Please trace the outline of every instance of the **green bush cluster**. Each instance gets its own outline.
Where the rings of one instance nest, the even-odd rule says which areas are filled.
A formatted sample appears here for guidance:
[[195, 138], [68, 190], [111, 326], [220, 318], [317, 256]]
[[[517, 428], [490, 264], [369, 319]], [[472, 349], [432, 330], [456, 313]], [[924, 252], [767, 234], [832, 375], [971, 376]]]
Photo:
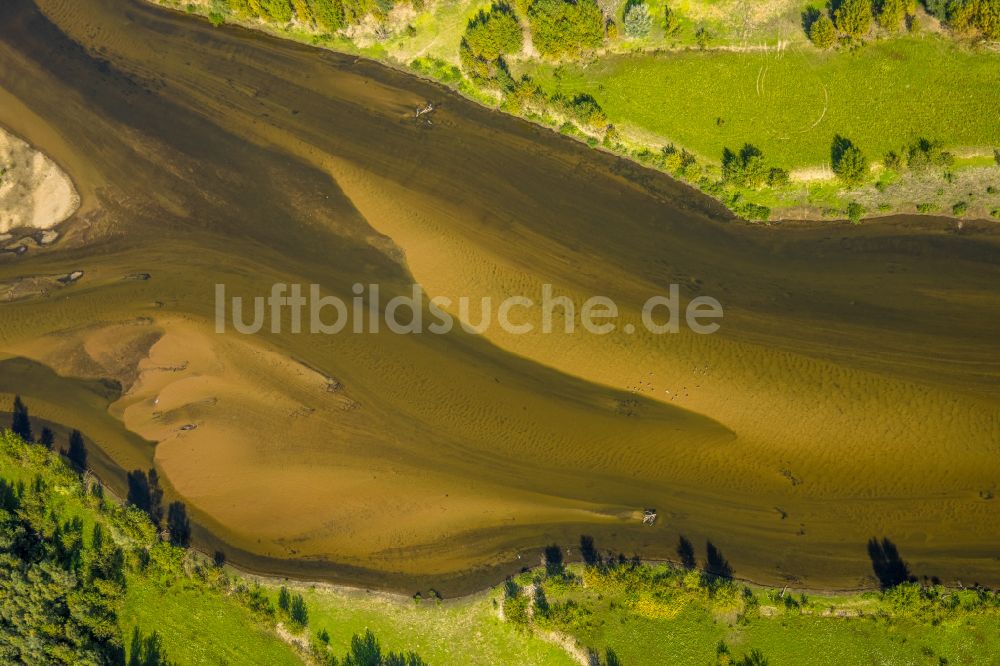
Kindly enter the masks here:
[[853, 224], [859, 224], [866, 211], [864, 206], [857, 202], [849, 203], [846, 211], [849, 221]]
[[923, 170], [933, 166], [947, 168], [954, 164], [955, 159], [953, 154], [944, 150], [943, 143], [939, 141], [929, 140], [925, 138], [919, 138], [913, 143], [897, 151], [891, 151], [884, 156], [884, 165], [888, 168], [899, 171], [909, 168], [916, 171]]
[[808, 36], [816, 46], [826, 49], [837, 43], [838, 38], [842, 37], [849, 42], [862, 41], [870, 35], [876, 19], [882, 29], [890, 33], [897, 33], [916, 12], [915, 0], [836, 0], [828, 4], [827, 11], [811, 9], [805, 15]]
[[838, 135], [834, 139], [831, 149], [831, 162], [833, 171], [847, 186], [857, 186], [864, 182], [869, 172], [869, 162], [861, 150], [849, 139]]
[[334, 32], [354, 23], [369, 14], [385, 16], [393, 6], [393, 0], [224, 0], [226, 8], [231, 14], [241, 18], [254, 18], [286, 24], [294, 18], [303, 23], [316, 26], [329, 32]]
[[[44, 447], [29, 444], [10, 431], [0, 432], [0, 454], [34, 475], [30, 483], [0, 477], [0, 619], [0, 661], [7, 663], [96, 664], [125, 664], [125, 648], [118, 622], [117, 611], [125, 594], [127, 561], [130, 556], [120, 542], [122, 533], [149, 534], [150, 530], [137, 525], [138, 512], [110, 504], [100, 492], [90, 492], [80, 477]], [[82, 516], [66, 507], [69, 498], [91, 509], [92, 514]], [[164, 659], [149, 664], [167, 663]]]
[[507, 54], [515, 53], [521, 50], [523, 42], [522, 30], [512, 8], [505, 4], [493, 4], [488, 11], [482, 10], [468, 23], [464, 36], [464, 45], [475, 57], [488, 61], [494, 61]]
[[995, 41], [1000, 39], [1000, 0], [925, 0], [926, 7], [930, 13], [943, 21], [957, 32], [976, 32], [986, 39]]
[[481, 85], [496, 85], [505, 90], [511, 90], [514, 82], [502, 56], [520, 51], [523, 43], [522, 29], [512, 9], [507, 4], [493, 4], [488, 11], [481, 10], [468, 24], [461, 43], [459, 53], [462, 68], [473, 81]]
[[534, 47], [543, 55], [551, 57], [564, 57], [577, 56], [585, 51], [595, 49], [603, 42], [605, 31], [603, 15], [595, 0], [535, 0], [526, 8]]
[[414, 652], [397, 653], [389, 651], [384, 651], [374, 633], [367, 629], [364, 635], [356, 635], [352, 637], [350, 649], [341, 659], [337, 659], [332, 653], [328, 645], [329, 637], [325, 632], [320, 632], [317, 643], [314, 647], [314, 653], [319, 655], [321, 662], [327, 666], [427, 666], [426, 662]]
[[808, 32], [808, 35], [813, 43], [818, 47], [823, 49], [827, 49], [833, 46], [837, 40], [837, 30], [831, 18], [827, 14], [823, 14], [811, 22]]
[[770, 172], [770, 168], [765, 161], [762, 152], [754, 146], [748, 143], [743, 146], [738, 153], [727, 148], [723, 150], [722, 165], [722, 171], [724, 180], [737, 186], [755, 189], [762, 187], [768, 180]]
[[[895, 33], [911, 22], [916, 13], [916, 0], [836, 0], [828, 5], [830, 13], [810, 11], [806, 15], [807, 31], [811, 40], [820, 48], [828, 48], [834, 44], [839, 36], [855, 42], [865, 39], [871, 34], [874, 21], [886, 32]], [[1000, 0], [922, 0], [928, 12], [939, 19], [953, 31], [959, 34], [974, 33], [988, 40], [1000, 40]]]
[[411, 69], [425, 76], [438, 80], [442, 82], [455, 84], [462, 80], [462, 73], [459, 68], [443, 60], [436, 58], [421, 57], [413, 60], [410, 64]]
[[873, 9], [871, 0], [840, 0], [833, 11], [833, 21], [838, 31], [850, 39], [858, 40], [868, 35], [871, 30], [873, 19]]

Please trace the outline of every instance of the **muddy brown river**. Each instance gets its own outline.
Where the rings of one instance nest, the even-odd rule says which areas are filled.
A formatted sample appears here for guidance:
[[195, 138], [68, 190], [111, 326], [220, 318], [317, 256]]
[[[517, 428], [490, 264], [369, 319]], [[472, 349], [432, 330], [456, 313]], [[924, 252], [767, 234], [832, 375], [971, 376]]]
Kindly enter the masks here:
[[[866, 544], [871, 537], [892, 539], [915, 575], [1000, 585], [1000, 229], [992, 222], [903, 216], [849, 225], [835, 222], [744, 225], [704, 196], [664, 176], [474, 104], [436, 85], [368, 61], [302, 46], [127, 0], [4, 0], [0, 5], [0, 124], [51, 156], [72, 177], [83, 202], [55, 245], [0, 256], [0, 282], [83, 271], [83, 278], [0, 305], [0, 410], [19, 392], [37, 418], [85, 433], [97, 474], [121, 492], [125, 470], [157, 466], [170, 497], [184, 499], [195, 519], [197, 545], [255, 571], [400, 590], [472, 591], [536, 562], [543, 546], [556, 542], [576, 557], [580, 535], [592, 535], [599, 548], [653, 559], [673, 557], [679, 536], [718, 546], [740, 578], [808, 588], [849, 589], [874, 585]], [[349, 300], [354, 283], [379, 283], [386, 298], [421, 283], [429, 296], [537, 296], [545, 283], [578, 304], [593, 294], [614, 298], [625, 321], [637, 322], [644, 299], [679, 285], [682, 300], [711, 295], [726, 308], [722, 328], [713, 335], [506, 333], [428, 335], [271, 333], [214, 332], [215, 284], [243, 298], [268, 294], [274, 282], [312, 284]], [[434, 102], [430, 124], [414, 111]], [[652, 527], [641, 522], [647, 507], [658, 513]]]

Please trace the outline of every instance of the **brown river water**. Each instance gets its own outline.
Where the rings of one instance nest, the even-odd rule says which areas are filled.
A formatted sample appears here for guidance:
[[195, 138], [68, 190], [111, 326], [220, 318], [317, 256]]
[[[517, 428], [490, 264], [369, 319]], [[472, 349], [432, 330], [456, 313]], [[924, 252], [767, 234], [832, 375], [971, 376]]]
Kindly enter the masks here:
[[[54, 246], [0, 256], [0, 282], [83, 271], [81, 280], [0, 306], [0, 410], [19, 391], [37, 417], [86, 433], [97, 473], [120, 492], [126, 470], [157, 465], [171, 498], [184, 499], [195, 517], [197, 544], [251, 570], [412, 592], [433, 587], [449, 595], [479, 589], [537, 561], [541, 547], [556, 542], [576, 557], [580, 534], [592, 535], [598, 547], [652, 559], [671, 558], [683, 533], [704, 556], [706, 540], [718, 546], [740, 578], [809, 588], [851, 589], [874, 584], [865, 544], [872, 537], [892, 539], [915, 575], [1000, 584], [1000, 314], [1000, 230], [995, 223], [901, 216], [851, 225], [833, 222], [752, 226], [732, 219], [715, 201], [654, 172], [474, 104], [438, 86], [378, 64], [203, 21], [129, 0], [3, 0], [0, 4], [0, 123], [48, 154], [74, 179], [83, 204]], [[712, 295], [726, 310], [717, 334], [472, 334], [424, 335], [213, 332], [215, 284], [236, 296], [268, 295], [272, 282], [320, 284], [324, 293], [350, 298], [353, 283], [379, 283], [385, 294], [405, 293], [415, 280], [432, 296], [537, 296], [543, 283], [579, 302], [591, 295], [610, 296], [633, 322], [646, 298], [679, 284], [682, 300]], [[428, 119], [414, 116], [429, 100], [438, 106]], [[643, 508], [656, 508], [656, 524], [642, 525]]]

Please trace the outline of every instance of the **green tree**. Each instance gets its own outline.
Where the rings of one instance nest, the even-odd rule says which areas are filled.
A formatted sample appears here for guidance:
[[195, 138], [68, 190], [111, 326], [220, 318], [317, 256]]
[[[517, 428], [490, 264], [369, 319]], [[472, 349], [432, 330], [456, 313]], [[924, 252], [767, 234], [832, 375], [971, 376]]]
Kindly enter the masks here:
[[289, 0], [258, 0], [262, 11], [261, 18], [269, 18], [281, 23], [287, 22], [291, 20], [293, 15], [293, 9]]
[[707, 27], [701, 26], [695, 31], [695, 40], [700, 49], [706, 49], [712, 36]]
[[790, 180], [790, 174], [786, 169], [775, 167], [770, 169], [767, 179], [768, 185], [772, 187], [781, 187], [789, 185]]
[[810, 26], [809, 31], [809, 36], [812, 42], [818, 47], [823, 49], [827, 49], [833, 46], [836, 42], [837, 38], [836, 29], [832, 20], [824, 13], [816, 19]]
[[353, 635], [350, 650], [341, 662], [342, 666], [427, 666], [426, 662], [413, 652], [401, 653], [383, 653], [379, 642], [371, 630], [366, 630], [365, 636]]
[[834, 12], [834, 22], [838, 30], [855, 40], [864, 38], [870, 32], [873, 18], [871, 0], [842, 0]]
[[767, 181], [770, 173], [761, 151], [751, 144], [745, 144], [738, 154], [728, 148], [724, 149], [722, 163], [723, 179], [739, 186], [753, 188], [759, 188]]
[[834, 140], [831, 149], [831, 160], [834, 173], [847, 185], [854, 186], [861, 184], [868, 175], [869, 167], [868, 161], [860, 149], [848, 139], [838, 135]]
[[636, 2], [629, 5], [625, 11], [623, 19], [624, 32], [631, 37], [644, 37], [649, 33], [652, 23], [652, 19], [647, 5], [642, 2]]
[[760, 650], [756, 649], [753, 649], [741, 659], [734, 662], [734, 666], [768, 666], [769, 662]]
[[250, 6], [248, 0], [226, 0], [226, 7], [230, 13], [242, 18], [258, 15]]
[[973, 30], [976, 26], [976, 21], [978, 10], [978, 0], [950, 0], [946, 6], [946, 19], [948, 24], [951, 29], [957, 32], [965, 32]]
[[907, 14], [907, 0], [878, 0], [877, 14], [879, 25], [884, 29], [890, 32], [895, 32], [899, 31]]
[[943, 142], [936, 140], [929, 140], [925, 138], [918, 138], [907, 150], [907, 162], [912, 170], [921, 170], [933, 166], [948, 167], [954, 164], [954, 155], [943, 149]]
[[534, 45], [542, 55], [557, 57], [578, 55], [583, 51], [596, 48], [602, 43], [604, 36], [604, 22], [602, 13], [595, 0], [536, 0], [528, 10], [528, 18]]
[[33, 442], [33, 436], [28, 409], [22, 401], [19, 395], [16, 394], [13, 405], [13, 409], [11, 431], [27, 442]]
[[847, 208], [847, 213], [849, 221], [853, 224], [859, 224], [863, 216], [866, 211], [863, 205], [857, 202], [850, 202]]
[[79, 430], [73, 430], [69, 439], [69, 447], [67, 453], [67, 457], [75, 469], [81, 472], [86, 470], [87, 466], [87, 452], [84, 440]]
[[466, 44], [473, 55], [486, 61], [495, 61], [503, 55], [520, 52], [523, 42], [523, 35], [521, 27], [511, 7], [505, 4], [493, 4], [488, 11], [481, 11], [468, 23], [464, 37]]
[[669, 3], [665, 3], [664, 10], [664, 29], [666, 35], [671, 35], [679, 29], [679, 18], [676, 12], [670, 7]]
[[[86, 543], [83, 537], [83, 520], [78, 515], [65, 520], [60, 514], [61, 501], [54, 501], [56, 496], [65, 493], [59, 480], [54, 488], [48, 480], [53, 469], [62, 465], [53, 457], [46, 466], [45, 478], [37, 475], [31, 484], [14, 486], [0, 477], [0, 663], [20, 664], [125, 664], [125, 657], [116, 609], [120, 607], [124, 593], [124, 553], [102, 538]], [[11, 433], [0, 433], [3, 448], [27, 445]]]
[[343, 4], [339, 0], [309, 0], [309, 5], [318, 26], [330, 32], [335, 32], [341, 29], [345, 25]]
[[976, 21], [976, 25], [986, 39], [994, 41], [1000, 41], [1000, 0], [979, 0], [977, 10]]
[[306, 0], [292, 0], [294, 12], [299, 21], [310, 25], [313, 21], [313, 17], [312, 12]]
[[301, 594], [297, 594], [291, 600], [289, 610], [289, 616], [292, 623], [300, 627], [305, 627], [308, 623], [308, 613], [306, 605]]
[[552, 101], [561, 107], [583, 127], [593, 129], [600, 129], [606, 127], [608, 119], [600, 104], [589, 94], [582, 93], [570, 98], [559, 96], [553, 97]]
[[291, 597], [288, 589], [284, 586], [282, 586], [279, 591], [278, 602], [279, 609], [285, 612], [289, 612], [291, 601]]

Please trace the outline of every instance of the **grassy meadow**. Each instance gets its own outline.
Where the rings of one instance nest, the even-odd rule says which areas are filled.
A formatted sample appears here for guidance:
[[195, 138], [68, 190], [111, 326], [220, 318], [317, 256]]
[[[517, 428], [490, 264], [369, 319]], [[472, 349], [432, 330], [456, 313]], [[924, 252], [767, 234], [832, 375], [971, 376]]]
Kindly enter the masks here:
[[[537, 591], [534, 624], [570, 634], [580, 643], [604, 655], [610, 648], [624, 664], [714, 664], [720, 642], [726, 645], [734, 659], [759, 649], [772, 665], [905, 664], [994, 664], [1000, 644], [1000, 619], [994, 594], [982, 605], [977, 591], [950, 591], [906, 585], [884, 593], [826, 596], [706, 580], [702, 574], [663, 566], [626, 567], [607, 571], [575, 565], [562, 577], [547, 576], [541, 583], [550, 617], [538, 620]], [[537, 574], [521, 577], [524, 584], [537, 584]]]
[[673, 53], [612, 56], [585, 64], [532, 64], [524, 67], [550, 92], [585, 92], [594, 96], [617, 126], [633, 129], [655, 140], [675, 142], [708, 160], [719, 161], [724, 148], [736, 149], [748, 142], [760, 148], [770, 163], [789, 169], [829, 164], [833, 136], [846, 135], [874, 160], [923, 136], [992, 157], [992, 146], [1000, 143], [1000, 115], [996, 112], [1000, 82], [1000, 54], [975, 53], [940, 38], [903, 38], [873, 43], [853, 51], [822, 53], [807, 45], [778, 52], [686, 51]]
[[393, 651], [413, 650], [431, 664], [543, 664], [557, 666], [569, 666], [576, 663], [563, 648], [502, 619], [496, 601], [501, 593], [494, 590], [454, 600], [439, 600], [432, 598], [417, 600], [406, 597], [324, 586], [312, 586], [290, 583], [291, 589], [302, 594], [310, 611], [309, 630], [314, 633], [326, 629], [335, 652], [343, 652], [353, 635], [369, 629], [379, 636], [384, 647]]

